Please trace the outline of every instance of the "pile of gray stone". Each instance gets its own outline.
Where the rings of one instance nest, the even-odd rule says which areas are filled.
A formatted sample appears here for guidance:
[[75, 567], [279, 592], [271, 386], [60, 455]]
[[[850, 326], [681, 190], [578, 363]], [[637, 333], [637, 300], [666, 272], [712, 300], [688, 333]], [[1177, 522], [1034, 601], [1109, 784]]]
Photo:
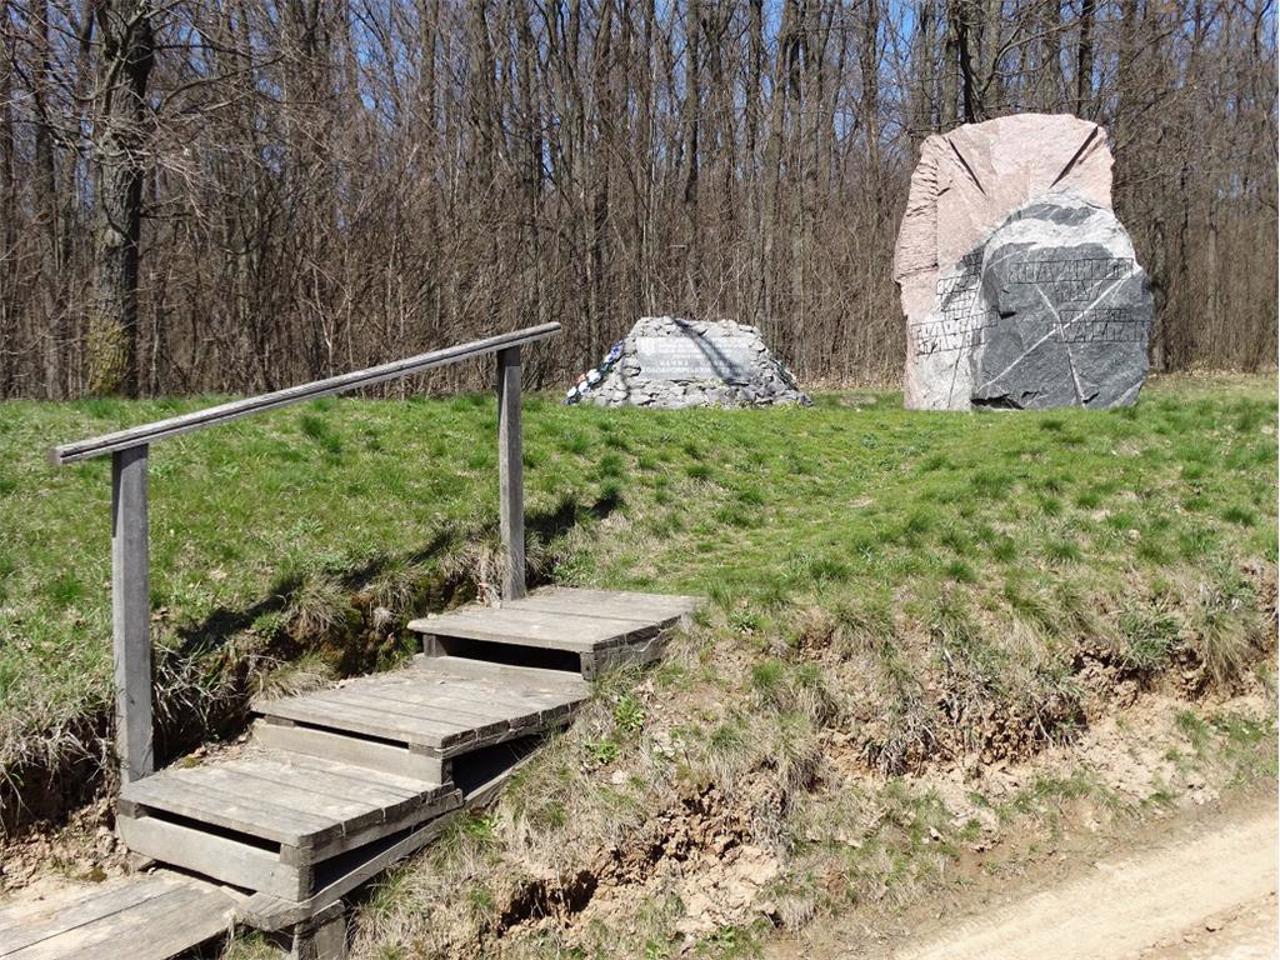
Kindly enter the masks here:
[[600, 366], [580, 377], [565, 399], [569, 403], [588, 402], [603, 406], [638, 406], [671, 409], [704, 406], [735, 407], [781, 404], [811, 404], [809, 398], [799, 389], [793, 375], [770, 353], [757, 328], [730, 320], [712, 321], [691, 321], [665, 316], [641, 318], [625, 338], [614, 345]]

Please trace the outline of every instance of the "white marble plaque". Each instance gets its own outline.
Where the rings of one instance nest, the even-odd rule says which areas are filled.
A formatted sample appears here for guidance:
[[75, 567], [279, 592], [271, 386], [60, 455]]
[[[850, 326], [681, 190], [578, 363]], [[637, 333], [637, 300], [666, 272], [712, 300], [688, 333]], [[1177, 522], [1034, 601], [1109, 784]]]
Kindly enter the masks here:
[[699, 380], [748, 381], [757, 357], [751, 337], [719, 336], [712, 334], [704, 336], [691, 333], [687, 335], [661, 336], [641, 336], [636, 338], [635, 354], [643, 376], [658, 380], [682, 381]]

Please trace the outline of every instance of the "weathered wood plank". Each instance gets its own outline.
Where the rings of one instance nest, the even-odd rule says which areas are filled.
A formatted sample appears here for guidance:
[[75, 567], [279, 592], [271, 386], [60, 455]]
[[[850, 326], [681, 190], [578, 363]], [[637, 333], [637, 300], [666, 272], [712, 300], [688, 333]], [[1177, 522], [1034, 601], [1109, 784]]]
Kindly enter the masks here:
[[643, 666], [660, 660], [668, 640], [664, 634], [639, 643], [619, 645], [603, 648], [589, 654], [585, 653], [581, 655], [582, 671], [583, 676], [588, 679], [595, 679], [606, 671], [629, 665]]
[[275, 842], [296, 845], [335, 829], [335, 821], [270, 801], [263, 796], [265, 791], [252, 792], [242, 789], [242, 782], [236, 782], [227, 771], [212, 766], [202, 770], [168, 770], [126, 788], [121, 795], [122, 800], [186, 817]]
[[348, 921], [345, 904], [338, 900], [314, 916], [293, 926], [289, 932], [287, 940], [289, 960], [348, 960], [349, 955], [348, 932]]
[[[509, 709], [533, 705], [545, 707], [568, 703], [588, 692], [584, 686], [574, 688], [568, 683], [554, 685], [516, 672], [504, 677], [498, 675], [465, 677], [454, 675], [440, 668], [399, 672], [391, 676], [385, 683], [412, 686], [415, 690], [436, 692], [465, 699], [479, 699]], [[513, 671], [524, 669], [514, 666]]]
[[527, 711], [513, 717], [508, 710], [504, 715], [491, 713], [483, 715], [473, 709], [474, 704], [468, 704], [438, 695], [427, 698], [415, 698], [410, 691], [397, 692], [389, 690], [381, 690], [372, 697], [403, 710], [427, 710], [437, 715], [448, 714], [469, 725], [466, 733], [442, 739], [442, 747], [447, 747], [455, 743], [485, 738], [508, 727], [515, 721], [523, 718]]
[[503, 573], [502, 596], [507, 599], [521, 598], [526, 592], [523, 489], [521, 378], [521, 353], [518, 345], [499, 351], [497, 355], [497, 378], [500, 512], [500, 534], [503, 546]]
[[283, 717], [296, 722], [321, 724], [329, 731], [348, 733], [404, 743], [410, 752], [421, 753], [443, 760], [480, 747], [499, 743], [564, 723], [571, 713], [558, 707], [528, 712], [521, 711], [515, 716], [491, 722], [474, 721], [471, 725], [428, 736], [413, 728], [416, 719], [406, 711], [442, 712], [454, 709], [448, 704], [419, 705], [411, 701], [398, 702], [390, 698], [351, 693], [350, 687], [334, 692], [343, 694], [343, 698], [297, 702], [282, 701], [270, 707], [273, 717]]
[[506, 686], [513, 690], [545, 691], [558, 695], [585, 699], [591, 696], [591, 688], [579, 674], [568, 671], [510, 665], [451, 655], [432, 657], [414, 656], [414, 667], [418, 670]]
[[531, 694], [523, 696], [504, 692], [499, 688], [471, 681], [437, 679], [425, 677], [418, 682], [371, 683], [361, 688], [365, 692], [397, 703], [445, 713], [476, 727], [497, 721], [510, 722], [547, 711], [566, 710], [564, 699], [548, 694]]
[[428, 785], [438, 786], [444, 783], [443, 763], [440, 758], [412, 753], [408, 749], [312, 728], [276, 722], [269, 719], [255, 723], [253, 736], [263, 746], [321, 758], [330, 758], [350, 765], [364, 767], [374, 771], [417, 779]]
[[316, 708], [324, 709], [335, 708], [367, 711], [384, 715], [383, 725], [390, 733], [396, 731], [434, 737], [457, 733], [469, 729], [468, 724], [440, 716], [435, 716], [426, 711], [412, 712], [395, 709], [377, 702], [361, 683], [355, 682], [340, 687], [315, 691], [269, 705], [271, 714], [277, 714], [278, 707], [288, 704], [308, 704]]
[[687, 615], [668, 611], [647, 613], [623, 606], [604, 606], [576, 599], [564, 601], [551, 598], [527, 598], [528, 604], [523, 601], [503, 603], [502, 609], [514, 612], [534, 612], [552, 614], [564, 614], [591, 618], [602, 621], [618, 621], [629, 624], [640, 621], [662, 630], [677, 624]]
[[546, 588], [531, 593], [523, 599], [502, 603], [502, 609], [556, 612], [595, 617], [599, 619], [645, 620], [661, 627], [670, 626], [691, 615], [698, 605], [695, 598], [673, 597], [669, 598], [656, 595], [630, 595], [605, 591], [583, 590], [568, 588]]
[[[441, 701], [456, 701], [463, 704], [489, 704], [511, 718], [524, 717], [534, 714], [556, 714], [566, 712], [585, 699], [585, 695], [554, 694], [548, 691], [505, 691], [483, 684], [468, 684], [464, 686], [442, 686], [439, 691], [408, 691], [406, 695], [411, 699], [415, 696], [434, 696]], [[460, 680], [457, 684], [467, 684]]]
[[357, 703], [400, 715], [426, 718], [437, 722], [455, 724], [457, 734], [469, 731], [482, 732], [492, 725], [508, 722], [509, 713], [477, 710], [474, 705], [466, 706], [439, 692], [418, 696], [407, 685], [370, 684], [349, 686], [340, 691], [345, 702]]
[[[298, 789], [322, 799], [326, 810], [343, 808], [364, 809], [372, 806], [388, 808], [421, 796], [431, 788], [416, 781], [405, 783], [402, 779], [372, 773], [362, 768], [354, 768], [325, 759], [325, 766], [303, 763], [290, 754], [272, 751], [256, 751], [243, 758], [233, 761], [225, 766], [239, 775], [265, 784]], [[319, 813], [322, 808], [302, 807]]]
[[444, 736], [457, 732], [457, 727], [431, 724], [361, 705], [317, 699], [313, 694], [274, 701], [257, 706], [257, 712], [269, 716], [278, 717], [329, 729], [349, 730], [385, 740], [431, 747], [439, 747]]
[[518, 726], [510, 726], [498, 732], [476, 740], [448, 745], [440, 750], [440, 754], [443, 758], [450, 759], [490, 746], [494, 746], [515, 739], [520, 739], [557, 726], [568, 721], [569, 717], [566, 717], [551, 721], [540, 727]]
[[158, 817], [171, 814], [280, 844], [279, 850], [272, 853], [283, 863], [293, 865], [314, 864], [443, 813], [459, 805], [459, 791], [321, 759], [262, 750], [248, 756], [195, 768], [164, 771], [122, 797], [119, 810], [127, 816], [152, 812]]
[[541, 691], [510, 693], [486, 682], [433, 674], [424, 677], [418, 670], [367, 678], [350, 683], [334, 693], [341, 694], [344, 702], [382, 711], [384, 715], [407, 714], [436, 718], [450, 717], [467, 728], [457, 734], [441, 737], [439, 743], [428, 748], [437, 755], [449, 756], [559, 725], [567, 719], [573, 705], [581, 700], [587, 688], [579, 679], [579, 694], [571, 696]]
[[337, 692], [343, 704], [380, 711], [389, 717], [404, 717], [427, 720], [435, 724], [453, 726], [452, 731], [440, 737], [440, 746], [446, 747], [456, 743], [482, 738], [499, 731], [514, 719], [537, 711], [536, 704], [533, 710], [523, 709], [500, 710], [440, 692], [415, 690], [411, 684], [371, 684], [350, 685]]
[[437, 350], [374, 367], [215, 406], [206, 409], [52, 448], [49, 456], [53, 465], [61, 465], [147, 444], [166, 438], [221, 424], [246, 416], [325, 396], [374, 385], [466, 359], [482, 356], [550, 337], [559, 332], [560, 324], [552, 322]]
[[417, 732], [419, 736], [415, 742], [429, 743], [425, 735], [429, 731], [432, 739], [429, 745], [442, 747], [475, 739], [482, 732], [489, 733], [494, 724], [455, 717], [448, 709], [401, 703], [353, 685], [339, 690], [321, 692], [306, 696], [318, 709], [326, 710], [336, 706], [345, 711], [364, 711], [367, 717], [380, 717], [388, 729], [405, 729]]
[[471, 608], [452, 612], [439, 617], [415, 620], [408, 624], [410, 630], [442, 636], [578, 652], [590, 652], [601, 645], [625, 642], [641, 639], [657, 631], [657, 626], [649, 620], [607, 620], [581, 615], [530, 610], [513, 610], [489, 608]]
[[6, 957], [12, 952], [65, 931], [79, 927], [128, 908], [138, 906], [155, 897], [163, 895], [171, 890], [171, 884], [160, 878], [146, 877], [135, 883], [117, 882], [98, 887], [61, 891], [46, 899], [29, 902], [19, 902], [0, 906], [0, 957]]
[[[456, 809], [462, 802], [462, 792], [456, 789], [429, 802], [420, 803], [381, 822], [367, 825], [357, 829], [353, 827], [344, 832], [342, 836], [331, 839], [309, 851], [298, 851], [299, 862], [314, 862], [316, 871], [328, 871], [331, 858], [381, 841], [389, 835], [398, 833], [424, 822], [436, 819]], [[284, 850], [285, 860], [290, 859], [293, 855], [292, 851]]]
[[120, 956], [118, 949], [122, 943], [128, 943], [127, 955], [133, 960], [161, 960], [228, 931], [230, 902], [219, 904], [221, 915], [201, 919], [197, 913], [207, 907], [198, 893], [185, 888], [173, 891], [133, 909], [127, 909], [19, 950], [7, 956], [7, 960], [68, 960], [72, 958]]
[[[371, 852], [370, 859], [362, 863], [306, 900], [295, 901], [267, 894], [257, 894], [237, 906], [237, 916], [248, 925], [267, 931], [278, 930], [314, 915], [331, 903], [438, 837], [451, 821], [451, 815], [444, 815], [424, 825], [386, 848]], [[530, 753], [475, 787], [462, 799], [461, 808], [474, 809], [488, 803], [512, 774], [532, 758]]]
[[250, 792], [270, 798], [269, 812], [254, 822], [232, 828], [252, 835], [265, 836], [266, 830], [273, 827], [280, 832], [297, 821], [279, 815], [281, 807], [295, 810], [300, 821], [319, 824], [285, 842], [304, 849], [317, 847], [334, 838], [400, 816], [422, 803], [418, 796], [370, 799], [339, 798], [332, 795], [332, 778], [294, 767], [277, 770], [261, 761], [250, 764], [241, 764], [236, 768], [212, 766], [192, 783], [210, 792], [210, 800], [199, 819], [216, 823], [218, 817], [226, 817], [225, 808], [214, 806], [220, 797], [228, 794], [235, 796]]
[[279, 930], [308, 918], [395, 863], [429, 843], [441, 834], [447, 825], [450, 817], [444, 816], [424, 825], [383, 849], [371, 853], [370, 858], [308, 898], [298, 901], [263, 893], [256, 894], [237, 907], [237, 916], [246, 924], [269, 932]]
[[387, 773], [378, 774], [376, 778], [370, 777], [367, 771], [355, 768], [331, 758], [320, 758], [296, 754], [288, 757], [289, 767], [313, 770], [323, 773], [342, 781], [344, 790], [365, 791], [371, 797], [377, 797], [385, 791], [397, 791], [406, 796], [416, 796], [425, 795], [430, 798], [447, 793], [448, 789], [438, 785], [425, 785], [416, 779]]
[[266, 891], [281, 897], [295, 900], [307, 895], [311, 874], [307, 868], [283, 863], [275, 853], [232, 840], [151, 817], [138, 818], [122, 816], [117, 818], [117, 827], [124, 842], [132, 851], [236, 885], [257, 891]]
[[152, 705], [152, 646], [150, 632], [150, 609], [148, 544], [149, 534], [147, 491], [148, 448], [144, 445], [114, 453], [112, 460], [112, 571], [113, 639], [116, 717], [116, 744], [123, 782], [128, 783], [149, 775], [154, 768]]
[[432, 632], [441, 636], [465, 636], [453, 631], [457, 628], [480, 627], [487, 624], [512, 630], [515, 637], [527, 635], [548, 639], [555, 639], [547, 635], [549, 631], [559, 631], [567, 634], [566, 641], [580, 645], [603, 641], [626, 633], [628, 627], [637, 628], [653, 626], [651, 619], [638, 615], [621, 623], [578, 613], [565, 613], [527, 609], [523, 608], [520, 601], [513, 601], [497, 607], [470, 605], [421, 621], [424, 632], [429, 624]]
[[[89, 957], [122, 955], [120, 945], [128, 943], [127, 954], [131, 960], [164, 960], [227, 931], [230, 925], [233, 900], [215, 885], [163, 873], [167, 879], [158, 895], [141, 897], [131, 904], [83, 923], [76, 923], [51, 936], [45, 936], [0, 955], [7, 960], [78, 960]], [[140, 886], [145, 890], [155, 887], [149, 878], [127, 880], [124, 889]], [[0, 951], [13, 947], [15, 941], [7, 938]], [[70, 919], [65, 913], [59, 920]]]
[[[499, 720], [482, 726], [476, 725], [477, 737], [481, 739], [495, 729], [495, 724], [499, 722], [503, 725], [522, 728], [555, 721], [571, 712], [571, 706], [561, 703], [540, 704], [527, 702], [523, 704], [495, 704]], [[484, 705], [478, 703], [476, 698], [479, 694], [463, 697], [433, 695], [430, 701], [439, 707], [454, 710], [461, 716], [463, 711], [477, 711]], [[405, 700], [410, 703], [414, 702], [413, 694], [405, 694]]]

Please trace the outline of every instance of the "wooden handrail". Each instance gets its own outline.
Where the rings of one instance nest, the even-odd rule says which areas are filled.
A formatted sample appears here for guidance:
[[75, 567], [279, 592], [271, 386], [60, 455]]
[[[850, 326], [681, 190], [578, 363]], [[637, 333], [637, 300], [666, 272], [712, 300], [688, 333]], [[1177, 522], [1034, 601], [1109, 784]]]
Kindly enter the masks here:
[[550, 337], [560, 330], [560, 324], [553, 322], [426, 353], [386, 364], [207, 408], [202, 410], [51, 448], [49, 458], [52, 465], [59, 466], [149, 444], [161, 439], [228, 422], [246, 416], [411, 375], [433, 368], [527, 344]]
[[555, 335], [561, 324], [549, 323], [434, 351], [391, 363], [237, 401], [53, 448], [49, 455], [54, 466], [112, 454], [112, 584], [117, 756], [125, 783], [147, 776], [154, 768], [149, 578], [148, 463], [151, 442], [219, 424], [249, 415], [418, 373], [427, 369], [488, 354], [497, 354], [499, 525], [504, 554], [502, 593], [507, 600], [526, 595], [523, 502], [521, 399], [521, 346]]

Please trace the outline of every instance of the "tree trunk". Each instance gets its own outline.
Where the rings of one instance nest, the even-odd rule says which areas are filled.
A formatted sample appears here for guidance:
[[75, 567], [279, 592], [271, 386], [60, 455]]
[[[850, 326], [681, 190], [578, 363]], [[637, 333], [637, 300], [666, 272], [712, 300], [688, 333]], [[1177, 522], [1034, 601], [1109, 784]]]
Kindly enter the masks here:
[[98, 168], [97, 191], [96, 272], [90, 319], [90, 390], [99, 393], [117, 393], [132, 397], [138, 396], [138, 287], [142, 193], [147, 164], [144, 158], [147, 84], [155, 53], [148, 0], [103, 0], [95, 10], [102, 46], [98, 72], [98, 98], [93, 139], [93, 156]]
[[961, 15], [957, 8], [958, 0], [946, 0], [946, 29], [943, 52], [941, 87], [940, 124], [943, 131], [947, 131], [955, 125], [957, 116], [957, 96], [959, 69], [959, 32]]
[[1076, 114], [1083, 117], [1092, 112], [1090, 108], [1093, 94], [1093, 72], [1094, 64], [1093, 41], [1093, 25], [1095, 6], [1095, 0], [1081, 0], [1081, 10], [1079, 22], [1079, 41], [1077, 55], [1076, 78]]
[[924, 138], [937, 130], [935, 104], [938, 99], [935, 69], [935, 27], [936, 17], [934, 0], [921, 0], [916, 9], [917, 23], [912, 62], [916, 79], [911, 88], [912, 107], [911, 112], [912, 123], [911, 138], [914, 158], [918, 157], [918, 150]]
[[[11, 45], [6, 37], [0, 37], [0, 331], [4, 332], [0, 339], [0, 398], [18, 392], [11, 365], [16, 357], [16, 330], [18, 323], [18, 306], [16, 301], [14, 272], [18, 219], [18, 200], [15, 167], [15, 145], [12, 85], [15, 72]], [[11, 16], [7, 2], [0, 0], [0, 23], [8, 24]]]
[[977, 121], [978, 111], [976, 80], [973, 63], [974, 52], [971, 34], [971, 0], [954, 0], [950, 5], [952, 24], [951, 38], [954, 44], [955, 57], [958, 66], [963, 108], [963, 119], [965, 123], [973, 123]]
[[40, 3], [38, 13], [33, 2], [32, 16], [38, 53], [33, 86], [33, 104], [36, 114], [35, 137], [35, 167], [36, 215], [40, 225], [40, 285], [42, 289], [45, 375], [45, 396], [50, 399], [61, 399], [62, 357], [66, 333], [63, 327], [63, 307], [59, 293], [60, 283], [59, 256], [61, 240], [58, 220], [59, 210], [56, 169], [53, 148], [53, 125], [48, 96], [51, 79], [49, 20], [52, 11], [47, 3]]
[[[1062, 21], [1061, 0], [1048, 0], [1044, 3], [1043, 14], [1041, 48], [1041, 68], [1039, 74], [1038, 107], [1047, 113], [1056, 110], [1061, 99], [1065, 99], [1061, 55], [1061, 37]], [[998, 42], [998, 37], [992, 37], [992, 43]]]

